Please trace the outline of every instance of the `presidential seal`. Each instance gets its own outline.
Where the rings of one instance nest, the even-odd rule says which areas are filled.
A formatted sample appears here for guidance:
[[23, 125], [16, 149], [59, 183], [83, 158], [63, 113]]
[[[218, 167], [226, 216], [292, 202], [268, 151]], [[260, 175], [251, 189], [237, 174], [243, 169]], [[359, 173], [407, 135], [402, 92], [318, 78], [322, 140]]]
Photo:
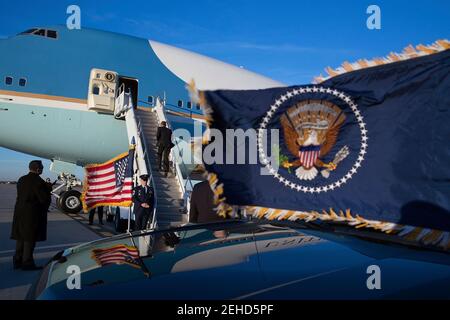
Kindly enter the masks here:
[[329, 178], [329, 172], [335, 170], [338, 163], [347, 157], [349, 152], [347, 146], [343, 147], [338, 153], [340, 156], [333, 161], [325, 164], [321, 159], [327, 155], [335, 144], [338, 137], [340, 128], [344, 122], [346, 117], [342, 110], [329, 102], [320, 100], [310, 100], [301, 102], [290, 108], [281, 116], [281, 124], [284, 132], [286, 147], [292, 155], [297, 158], [294, 162], [283, 161], [282, 166], [287, 168], [298, 167], [295, 172], [297, 177], [301, 180], [313, 180], [317, 175], [320, 169], [323, 177]]
[[[294, 190], [307, 193], [315, 193], [326, 192], [338, 188], [347, 183], [360, 168], [367, 151], [368, 132], [363, 117], [356, 104], [349, 95], [339, 90], [318, 86], [309, 86], [291, 89], [277, 98], [269, 108], [259, 125], [258, 136], [258, 150], [261, 161], [271, 175], [281, 183]], [[282, 144], [279, 148], [278, 169], [274, 168], [273, 162], [269, 160], [265, 144], [269, 130], [274, 127], [279, 128], [283, 137]], [[340, 138], [345, 131], [345, 139]], [[347, 141], [352, 143], [347, 146]]]

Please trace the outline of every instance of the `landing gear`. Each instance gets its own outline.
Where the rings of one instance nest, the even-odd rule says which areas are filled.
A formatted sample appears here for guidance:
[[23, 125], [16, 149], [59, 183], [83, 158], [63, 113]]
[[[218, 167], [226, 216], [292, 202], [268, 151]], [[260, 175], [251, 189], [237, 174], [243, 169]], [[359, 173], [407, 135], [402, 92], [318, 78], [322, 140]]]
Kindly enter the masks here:
[[104, 208], [104, 212], [106, 215], [106, 221], [109, 222], [114, 222], [115, 214], [115, 207], [108, 206]]
[[[62, 173], [58, 176], [58, 180], [61, 182], [54, 190], [53, 188], [52, 194], [57, 198], [56, 203], [58, 208], [62, 211], [66, 213], [78, 213], [82, 210], [81, 194], [78, 190], [72, 189], [81, 185], [81, 181], [77, 179], [74, 175]], [[65, 189], [61, 192], [60, 191], [61, 189]]]
[[70, 191], [63, 192], [59, 200], [59, 207], [63, 212], [70, 213], [78, 213], [82, 210], [81, 194], [79, 191], [75, 190], [68, 190]]

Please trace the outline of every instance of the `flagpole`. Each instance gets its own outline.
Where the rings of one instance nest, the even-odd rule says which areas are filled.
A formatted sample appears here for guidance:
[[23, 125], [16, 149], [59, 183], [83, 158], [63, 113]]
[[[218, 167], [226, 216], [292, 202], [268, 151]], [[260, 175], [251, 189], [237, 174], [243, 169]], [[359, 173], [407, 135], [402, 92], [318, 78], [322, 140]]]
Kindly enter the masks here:
[[[134, 194], [136, 175], [138, 171], [138, 165], [134, 165], [137, 164], [137, 155], [134, 151], [132, 160], [131, 162], [129, 158], [130, 164], [131, 165], [132, 165], [132, 191]], [[132, 208], [134, 204], [133, 205], [133, 202], [129, 208], [128, 218], [127, 227], [127, 233], [131, 233], [131, 220]], [[136, 150], [136, 143], [134, 135], [131, 140], [130, 145], [132, 146], [133, 150]], [[136, 168], [135, 170], [133, 169]]]
[[128, 220], [127, 233], [130, 233], [131, 221], [131, 208], [132, 208], [130, 205], [129, 209]]

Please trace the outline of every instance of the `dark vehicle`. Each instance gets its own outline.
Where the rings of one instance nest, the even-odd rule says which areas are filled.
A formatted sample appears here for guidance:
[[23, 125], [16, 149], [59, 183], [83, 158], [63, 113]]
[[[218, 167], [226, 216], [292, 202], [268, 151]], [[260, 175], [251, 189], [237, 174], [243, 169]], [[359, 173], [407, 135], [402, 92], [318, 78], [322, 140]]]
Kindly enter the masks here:
[[[230, 221], [226, 222], [186, 226], [174, 229], [132, 233], [100, 240], [69, 249], [56, 255], [47, 265], [35, 285], [30, 289], [29, 298], [37, 299], [255, 299], [450, 299], [450, 254], [417, 247], [410, 247], [360, 235], [331, 232], [323, 228], [295, 223], [276, 223], [245, 221]], [[81, 289], [69, 289], [67, 284], [70, 280], [69, 266], [79, 266]], [[370, 286], [373, 269], [379, 268], [379, 290]]]

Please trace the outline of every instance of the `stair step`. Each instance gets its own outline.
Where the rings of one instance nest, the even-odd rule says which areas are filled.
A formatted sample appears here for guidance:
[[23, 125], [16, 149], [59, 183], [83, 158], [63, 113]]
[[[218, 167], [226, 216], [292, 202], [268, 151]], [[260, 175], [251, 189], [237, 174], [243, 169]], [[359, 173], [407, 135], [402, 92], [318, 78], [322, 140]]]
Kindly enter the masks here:
[[175, 217], [169, 216], [158, 216], [157, 214], [157, 221], [160, 222], [186, 222], [190, 219], [186, 216], [188, 215], [183, 215], [187, 217], [184, 217], [180, 215]]
[[[172, 204], [174, 205], [168, 204], [161, 204], [158, 202], [157, 208], [158, 212], [164, 212], [180, 214], [184, 213], [184, 208], [182, 205], [178, 204]], [[181, 199], [177, 199], [181, 201], [183, 200]]]
[[169, 224], [177, 222], [180, 223], [187, 222], [188, 220], [187, 214], [186, 217], [174, 218], [166, 217], [168, 218], [162, 217], [157, 217], [158, 224], [162, 224], [167, 223]]
[[162, 213], [173, 214], [183, 214], [185, 213], [184, 208], [182, 205], [178, 204], [171, 205], [169, 204], [160, 204], [158, 201], [157, 211]]
[[156, 185], [161, 187], [164, 188], [164, 187], [168, 188], [172, 187], [177, 190], [179, 190], [178, 184], [175, 179], [171, 180], [170, 179], [172, 178], [164, 178], [160, 176], [156, 175], [153, 176]]
[[[165, 190], [172, 191], [179, 191], [178, 183], [176, 181], [170, 180], [169, 179], [171, 178], [163, 178], [157, 175], [154, 175], [153, 177], [156, 185], [160, 187], [162, 190], [167, 189]], [[171, 190], [167, 190], [169, 189], [171, 189]]]
[[142, 130], [145, 136], [154, 135], [156, 137], [157, 130], [157, 126], [152, 124], [151, 126], [142, 126]]
[[181, 199], [182, 199], [181, 192], [178, 190], [174, 190], [166, 188], [167, 189], [161, 189], [157, 190], [157, 199], [169, 198], [173, 198], [178, 200]]
[[173, 178], [167, 177], [169, 178], [163, 178], [165, 177], [161, 175], [157, 175], [154, 171], [153, 176], [155, 183], [156, 184], [162, 188], [168, 188], [173, 187], [177, 190], [179, 190], [178, 184], [176, 180]]
[[168, 202], [163, 200], [167, 200], [167, 198], [163, 198], [157, 197], [158, 208], [164, 209], [173, 208], [178, 211], [178, 209], [183, 208], [184, 204], [184, 199], [180, 197], [176, 197], [172, 198], [173, 200], [173, 202]]
[[178, 221], [186, 220], [188, 215], [183, 213], [179, 213], [161, 212], [157, 211], [157, 218], [159, 219], [172, 220], [180, 220]]

